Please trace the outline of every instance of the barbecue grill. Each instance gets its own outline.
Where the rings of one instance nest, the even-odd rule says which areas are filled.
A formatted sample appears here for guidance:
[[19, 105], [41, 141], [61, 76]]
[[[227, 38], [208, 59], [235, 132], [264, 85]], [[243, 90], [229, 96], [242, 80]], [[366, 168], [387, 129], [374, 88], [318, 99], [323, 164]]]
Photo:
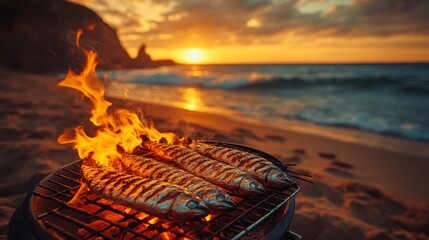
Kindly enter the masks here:
[[[10, 220], [8, 234], [8, 239], [52, 239], [56, 238], [67, 239], [218, 239], [300, 239], [300, 236], [289, 230], [295, 207], [295, 196], [300, 189], [297, 185], [282, 190], [274, 189], [268, 189], [262, 197], [242, 199], [238, 204], [236, 209], [213, 215], [211, 219], [186, 222], [179, 222], [167, 223], [161, 220], [153, 221], [153, 217], [148, 215], [143, 218], [135, 211], [124, 211], [115, 207], [114, 203], [105, 200], [98, 196], [94, 196], [86, 199], [86, 207], [90, 206], [95, 211], [88, 211], [80, 207], [69, 206], [67, 202], [72, 198], [81, 185], [81, 177], [80, 168], [82, 161], [80, 160], [66, 166], [47, 177], [38, 184], [33, 191], [28, 194], [23, 203], [19, 206]], [[235, 148], [262, 156], [279, 166], [284, 167], [278, 159], [264, 152], [252, 148], [234, 144], [215, 142], [205, 142], [211, 144]], [[108, 215], [115, 216], [117, 220], [112, 220]]]

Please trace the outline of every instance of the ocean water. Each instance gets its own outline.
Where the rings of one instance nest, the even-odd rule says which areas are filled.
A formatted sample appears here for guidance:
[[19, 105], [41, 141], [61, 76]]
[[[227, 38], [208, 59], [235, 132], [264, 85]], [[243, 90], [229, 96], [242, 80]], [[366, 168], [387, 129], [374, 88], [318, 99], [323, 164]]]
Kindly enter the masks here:
[[429, 64], [301, 64], [299, 65], [207, 65], [193, 66], [185, 65], [164, 67], [153, 69], [111, 71], [100, 73], [105, 79], [109, 79], [108, 94], [121, 97], [126, 96], [135, 100], [177, 106], [196, 111], [215, 111], [226, 115], [237, 113], [253, 119], [285, 124], [295, 121], [311, 123], [317, 125], [338, 126], [363, 130], [381, 134], [385, 134], [418, 140], [429, 141]]

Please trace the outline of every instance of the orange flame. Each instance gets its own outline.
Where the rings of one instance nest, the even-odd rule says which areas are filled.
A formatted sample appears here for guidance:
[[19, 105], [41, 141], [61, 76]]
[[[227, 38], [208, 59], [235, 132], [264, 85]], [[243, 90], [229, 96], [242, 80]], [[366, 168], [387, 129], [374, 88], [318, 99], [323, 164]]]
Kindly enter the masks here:
[[[86, 57], [86, 63], [83, 70], [78, 75], [71, 70], [69, 70], [65, 78], [57, 85], [75, 89], [83, 93], [83, 95], [89, 99], [92, 104], [90, 121], [98, 128], [94, 137], [87, 136], [83, 126], [79, 126], [74, 129], [66, 129], [63, 134], [58, 137], [57, 141], [61, 144], [73, 144], [73, 146], [78, 152], [80, 158], [88, 157], [89, 155], [101, 165], [108, 166], [112, 166], [112, 161], [116, 158], [120, 156], [116, 149], [116, 145], [122, 146], [126, 152], [132, 152], [136, 146], [141, 145], [141, 136], [145, 135], [152, 141], [158, 141], [164, 137], [170, 144], [179, 138], [173, 133], [161, 133], [154, 127], [152, 123], [145, 120], [141, 121], [136, 114], [125, 109], [118, 109], [114, 111], [108, 111], [112, 103], [104, 99], [105, 89], [103, 83], [98, 78], [96, 74], [97, 60], [97, 54], [93, 51], [83, 50]], [[77, 32], [76, 42], [79, 47], [79, 38], [82, 33], [82, 29]]]
[[83, 32], [82, 29], [78, 29], [76, 35], [76, 45], [79, 49], [80, 47], [80, 38]]

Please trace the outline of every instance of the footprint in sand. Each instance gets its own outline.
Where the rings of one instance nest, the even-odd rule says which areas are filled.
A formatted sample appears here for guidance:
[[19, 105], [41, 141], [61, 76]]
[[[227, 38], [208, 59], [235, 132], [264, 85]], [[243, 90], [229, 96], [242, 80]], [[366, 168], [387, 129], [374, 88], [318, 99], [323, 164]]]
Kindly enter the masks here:
[[282, 137], [283, 136], [271, 135], [269, 134], [264, 137], [268, 140], [269, 140], [282, 143], [286, 141], [286, 138]]
[[332, 153], [323, 152], [319, 152], [319, 156], [326, 159], [334, 159], [336, 158], [336, 154]]

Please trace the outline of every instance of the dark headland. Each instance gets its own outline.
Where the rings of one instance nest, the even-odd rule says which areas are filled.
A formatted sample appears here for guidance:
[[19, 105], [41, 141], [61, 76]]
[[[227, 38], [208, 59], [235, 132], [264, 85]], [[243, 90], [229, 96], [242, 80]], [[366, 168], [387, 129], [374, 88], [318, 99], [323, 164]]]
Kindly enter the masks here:
[[142, 44], [137, 58], [132, 59], [120, 43], [116, 30], [103, 21], [95, 12], [83, 6], [63, 0], [6, 0], [0, 2], [0, 66], [16, 70], [39, 73], [65, 73], [70, 66], [76, 70], [80, 69], [84, 59], [83, 52], [76, 45], [76, 34], [79, 29], [84, 30], [80, 42], [83, 48], [94, 50], [98, 53], [99, 61], [99, 69], [123, 69], [153, 67], [176, 64], [173, 60], [153, 60], [146, 52], [145, 44]]

